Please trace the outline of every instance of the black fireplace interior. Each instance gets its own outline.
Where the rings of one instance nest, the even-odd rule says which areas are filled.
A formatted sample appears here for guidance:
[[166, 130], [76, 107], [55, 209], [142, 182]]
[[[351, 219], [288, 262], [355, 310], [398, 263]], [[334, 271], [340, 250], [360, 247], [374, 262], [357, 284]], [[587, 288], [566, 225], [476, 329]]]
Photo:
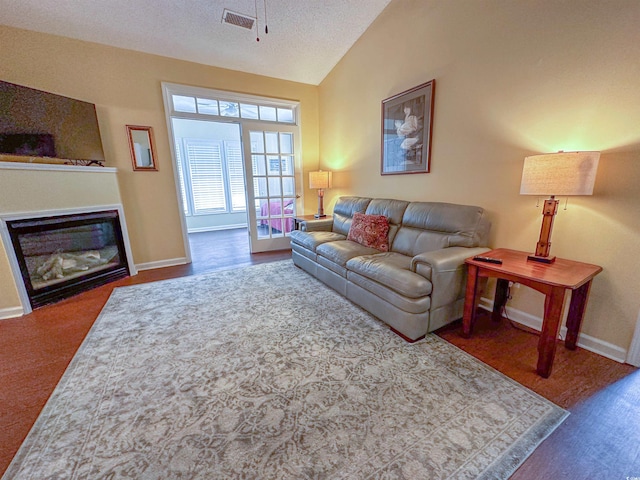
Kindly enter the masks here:
[[114, 280], [128, 276], [129, 272], [118, 211], [107, 211], [7, 221], [7, 226], [32, 308], [55, 302]]

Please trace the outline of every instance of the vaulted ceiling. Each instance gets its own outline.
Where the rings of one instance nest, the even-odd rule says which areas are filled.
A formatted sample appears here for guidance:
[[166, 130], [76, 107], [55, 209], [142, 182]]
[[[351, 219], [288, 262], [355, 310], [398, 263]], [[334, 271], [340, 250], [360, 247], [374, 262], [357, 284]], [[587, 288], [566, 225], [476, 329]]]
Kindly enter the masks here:
[[[78, 39], [225, 68], [310, 84], [318, 85], [387, 5], [391, 0], [108, 0], [100, 2], [91, 0], [1, 0], [0, 5], [0, 24]], [[251, 30], [222, 22], [224, 9], [243, 15], [258, 18]]]

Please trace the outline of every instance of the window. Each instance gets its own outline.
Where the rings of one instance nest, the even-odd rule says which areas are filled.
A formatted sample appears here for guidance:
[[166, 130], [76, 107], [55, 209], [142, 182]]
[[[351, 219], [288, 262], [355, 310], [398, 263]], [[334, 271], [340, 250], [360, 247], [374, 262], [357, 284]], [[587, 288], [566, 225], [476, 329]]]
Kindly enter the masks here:
[[193, 97], [184, 96], [180, 95], [173, 95], [172, 97], [173, 101], [174, 109], [179, 112], [196, 113], [196, 109], [195, 100]]
[[[227, 141], [223, 142], [198, 139], [183, 139], [182, 145], [176, 144], [177, 159], [181, 193], [185, 207], [185, 215], [201, 215], [206, 214], [240, 212], [245, 211], [246, 205], [244, 190], [244, 180], [241, 149], [240, 142]], [[191, 181], [185, 182], [185, 177]]]
[[274, 102], [272, 105], [255, 103], [252, 104], [226, 100], [221, 98], [206, 98], [199, 96], [194, 96], [171, 94], [172, 107], [175, 112], [190, 113], [211, 116], [229, 117], [292, 124], [296, 124], [296, 106], [282, 105]]
[[193, 210], [194, 214], [226, 212], [227, 208], [225, 196], [222, 163], [222, 155], [220, 145], [213, 142], [186, 140], [185, 147], [189, 170], [192, 189]]

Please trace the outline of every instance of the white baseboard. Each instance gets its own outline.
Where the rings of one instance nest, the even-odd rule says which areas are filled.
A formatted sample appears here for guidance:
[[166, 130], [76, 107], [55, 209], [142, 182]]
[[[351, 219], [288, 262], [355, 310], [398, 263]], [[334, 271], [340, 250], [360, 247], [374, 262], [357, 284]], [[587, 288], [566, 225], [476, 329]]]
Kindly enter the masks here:
[[0, 309], [0, 320], [19, 317], [23, 315], [24, 313], [23, 308], [21, 307], [8, 307], [10, 308], [6, 308]]
[[[625, 363], [627, 356], [627, 351], [622, 348], [605, 341], [595, 338], [581, 332], [578, 337], [577, 345], [584, 349], [621, 363]], [[507, 306], [506, 311], [509, 319], [515, 322], [538, 331], [542, 331], [542, 318], [527, 313]], [[489, 299], [482, 297], [479, 304], [479, 307], [489, 311], [493, 311], [493, 301]], [[567, 330], [565, 326], [561, 326], [560, 337], [564, 340]]]
[[230, 230], [233, 229], [246, 228], [249, 226], [245, 223], [241, 224], [237, 224], [220, 226], [213, 226], [203, 227], [189, 228], [187, 233], [198, 233], [212, 231]]
[[185, 257], [181, 257], [179, 258], [169, 259], [165, 260], [136, 264], [136, 267], [138, 271], [154, 269], [174, 266], [181, 265], [188, 263]]

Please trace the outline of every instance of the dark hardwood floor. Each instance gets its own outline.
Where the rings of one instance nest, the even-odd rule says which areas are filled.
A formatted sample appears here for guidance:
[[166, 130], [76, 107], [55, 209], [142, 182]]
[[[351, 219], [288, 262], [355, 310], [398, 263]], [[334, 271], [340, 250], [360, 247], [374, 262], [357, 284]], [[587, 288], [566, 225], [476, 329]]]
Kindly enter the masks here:
[[[549, 379], [543, 379], [535, 374], [537, 336], [513, 327], [505, 320], [500, 326], [491, 322], [488, 315], [480, 315], [471, 339], [460, 337], [461, 326], [459, 321], [437, 332], [443, 338], [543, 396], [570, 410], [571, 415], [526, 461], [511, 478], [518, 479], [622, 479], [640, 476], [640, 374], [635, 368], [612, 361], [582, 349], [572, 352], [559, 345], [553, 372]], [[249, 255], [248, 240], [245, 229], [192, 234], [190, 238], [193, 260], [192, 264], [140, 272], [137, 276], [126, 278], [41, 309], [22, 317], [0, 321], [0, 475], [5, 470], [112, 291], [114, 287], [130, 285], [291, 258], [288, 251]]]
[[189, 267], [189, 274], [200, 274], [205, 272], [227, 268], [234, 268], [278, 260], [291, 259], [290, 250], [256, 254], [249, 254], [249, 238], [247, 229], [237, 229], [195, 233], [189, 234], [189, 239], [192, 255], [192, 262]]

